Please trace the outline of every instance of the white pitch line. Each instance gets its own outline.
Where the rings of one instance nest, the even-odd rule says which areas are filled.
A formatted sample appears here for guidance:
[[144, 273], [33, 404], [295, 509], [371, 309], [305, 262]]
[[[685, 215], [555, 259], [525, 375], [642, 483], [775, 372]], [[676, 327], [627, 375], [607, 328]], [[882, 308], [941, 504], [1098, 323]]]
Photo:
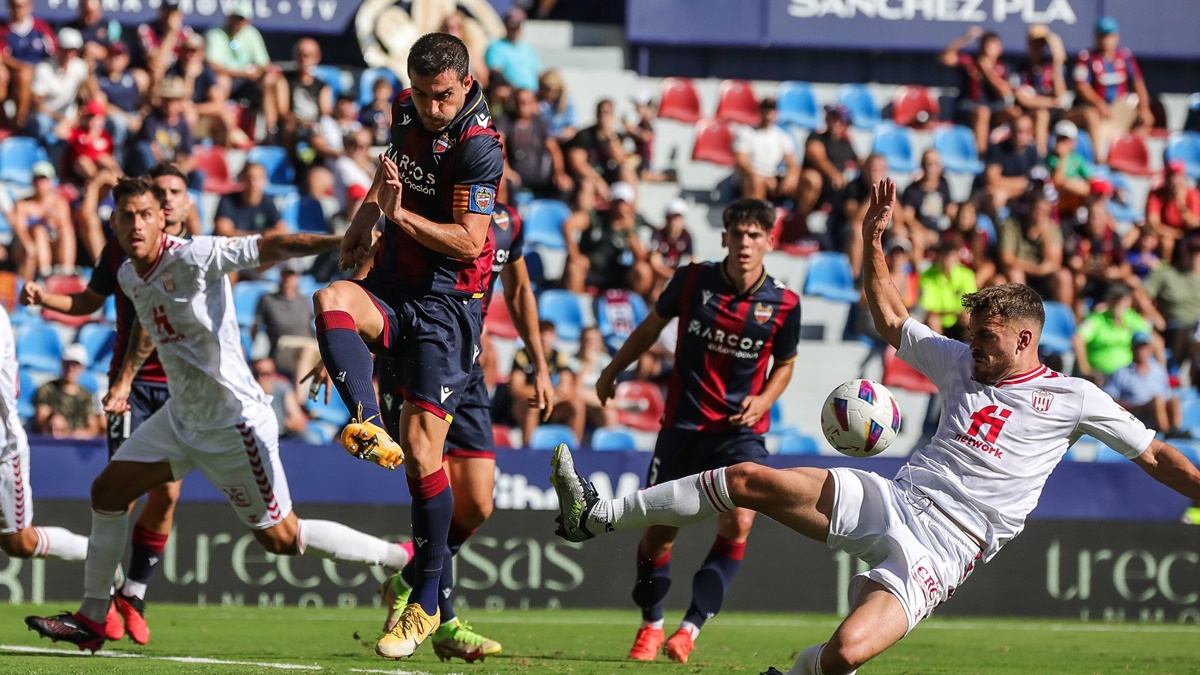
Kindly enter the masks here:
[[[250, 666], [283, 670], [322, 671], [327, 669], [318, 665], [291, 664], [275, 662], [258, 662], [227, 660], [199, 657], [165, 656], [125, 652], [101, 651], [91, 654], [80, 651], [70, 651], [64, 648], [50, 648], [19, 645], [0, 645], [0, 652], [35, 654], [52, 654], [58, 656], [143, 659], [193, 664], [244, 666]], [[389, 670], [363, 669], [350, 668], [349, 672], [389, 675], [432, 675], [428, 672], [397, 669]]]

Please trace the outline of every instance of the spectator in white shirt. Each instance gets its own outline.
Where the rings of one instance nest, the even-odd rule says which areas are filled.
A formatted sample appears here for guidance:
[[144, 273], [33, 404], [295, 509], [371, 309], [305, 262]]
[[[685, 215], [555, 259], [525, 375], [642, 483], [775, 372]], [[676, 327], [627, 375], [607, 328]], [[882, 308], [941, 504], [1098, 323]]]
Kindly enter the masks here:
[[63, 28], [58, 33], [58, 50], [50, 61], [41, 61], [35, 66], [32, 87], [35, 102], [37, 138], [52, 139], [54, 127], [65, 118], [75, 116], [76, 104], [81, 89], [88, 79], [90, 74], [88, 66], [80, 56], [84, 44], [81, 33], [73, 28]]
[[775, 100], [768, 98], [760, 103], [761, 119], [757, 127], [740, 129], [734, 143], [735, 168], [741, 188], [742, 198], [776, 199], [789, 197], [797, 188], [800, 174], [800, 167], [795, 154], [795, 145], [791, 135], [775, 124], [778, 117]]

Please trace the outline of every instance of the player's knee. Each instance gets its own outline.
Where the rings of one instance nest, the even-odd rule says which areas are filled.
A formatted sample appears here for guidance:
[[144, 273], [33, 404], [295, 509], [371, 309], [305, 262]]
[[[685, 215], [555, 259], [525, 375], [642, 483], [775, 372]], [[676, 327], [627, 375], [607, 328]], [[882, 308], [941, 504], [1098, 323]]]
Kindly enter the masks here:
[[300, 554], [298, 543], [294, 531], [288, 536], [274, 528], [264, 530], [258, 530], [254, 532], [255, 539], [267, 553], [285, 556], [295, 556]]
[[106, 474], [102, 473], [91, 485], [91, 505], [94, 510], [106, 512], [114, 512], [123, 511], [129, 508], [131, 498], [127, 497], [119, 484], [107, 478]]
[[865, 628], [846, 630], [844, 625], [839, 631], [837, 636], [827, 644], [821, 654], [821, 666], [822, 672], [832, 674], [849, 673], [867, 662], [875, 655], [871, 640], [872, 636]]
[[747, 496], [761, 493], [769, 485], [767, 477], [768, 467], [752, 462], [743, 462], [729, 466], [725, 470], [725, 478], [727, 489], [731, 497], [736, 504], [742, 503]]

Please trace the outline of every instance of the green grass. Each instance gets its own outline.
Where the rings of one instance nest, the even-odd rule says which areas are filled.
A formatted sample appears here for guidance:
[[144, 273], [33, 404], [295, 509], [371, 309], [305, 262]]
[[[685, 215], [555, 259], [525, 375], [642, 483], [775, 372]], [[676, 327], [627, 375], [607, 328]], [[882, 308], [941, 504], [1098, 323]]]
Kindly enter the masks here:
[[[639, 618], [633, 610], [474, 612], [468, 617], [477, 630], [504, 643], [504, 653], [479, 664], [441, 663], [425, 645], [412, 660], [386, 661], [372, 654], [380, 617], [377, 610], [357, 609], [236, 608], [152, 605], [150, 617], [153, 640], [144, 648], [127, 641], [109, 645], [101, 654], [142, 656], [147, 658], [108, 658], [81, 655], [72, 645], [53, 644], [24, 629], [23, 616], [58, 612], [59, 606], [0, 605], [0, 672], [18, 674], [266, 673], [305, 672], [418, 674], [565, 673], [576, 675], [699, 673], [758, 673], [772, 664], [786, 671], [800, 648], [825, 640], [838, 622], [833, 616], [727, 613], [709, 623], [688, 665], [673, 664], [662, 657], [655, 663], [631, 663], [624, 659]], [[933, 619], [921, 625], [911, 636], [863, 669], [864, 675], [892, 673], [1082, 673], [1200, 673], [1200, 626], [1086, 623], [1058, 621], [959, 619]], [[169, 660], [172, 656], [241, 663], [200, 663]], [[289, 664], [306, 668], [285, 670], [268, 664]]]

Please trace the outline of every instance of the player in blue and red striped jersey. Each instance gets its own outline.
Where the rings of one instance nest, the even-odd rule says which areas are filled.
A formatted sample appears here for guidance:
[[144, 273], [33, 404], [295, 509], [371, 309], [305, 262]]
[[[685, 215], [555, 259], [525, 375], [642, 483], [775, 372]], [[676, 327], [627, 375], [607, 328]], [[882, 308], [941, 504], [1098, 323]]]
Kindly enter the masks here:
[[[459, 39], [442, 32], [419, 37], [411, 49], [407, 64], [412, 87], [400, 93], [393, 104], [392, 138], [369, 191], [342, 242], [341, 267], [359, 267], [375, 249], [372, 270], [360, 281], [339, 280], [314, 295], [320, 352], [337, 391], [355, 417], [340, 435], [343, 445], [354, 455], [393, 469], [408, 455], [405, 470], [412, 499], [412, 526], [416, 572], [411, 596], [396, 625], [376, 646], [377, 653], [388, 658], [406, 658], [438, 627], [439, 579], [449, 560], [446, 544], [454, 502], [442, 461], [443, 446], [455, 411], [467, 387], [479, 348], [481, 301], [495, 254], [490, 225], [498, 183], [503, 171], [503, 153], [482, 90], [470, 74], [467, 48]], [[394, 441], [384, 428], [372, 380], [372, 351], [395, 357], [404, 400], [398, 437]], [[381, 215], [387, 218], [376, 248], [372, 229]]]
[[[681, 266], [659, 298], [653, 311], [634, 331], [599, 377], [596, 389], [602, 403], [615, 396], [615, 379], [653, 345], [671, 318], [679, 317], [675, 367], [669, 382], [665, 414], [646, 482], [648, 487], [695, 473], [747, 461], [761, 462], [768, 456], [763, 437], [770, 424], [770, 409], [790, 381], [800, 333], [799, 296], [766, 273], [763, 263], [774, 221], [774, 208], [760, 200], [743, 199], [733, 203], [723, 212], [723, 242], [729, 253], [723, 261]], [[678, 527], [648, 527], [638, 547], [637, 576], [632, 598], [642, 609], [643, 622], [628, 657], [634, 660], [654, 660], [660, 648], [673, 660], [686, 663], [703, 623], [719, 612], [725, 592], [740, 566], [754, 513], [738, 508], [720, 516], [716, 541], [693, 580], [693, 600], [679, 629], [664, 643], [662, 603], [671, 584], [669, 562]]]
[[1096, 21], [1094, 49], [1080, 51], [1073, 70], [1076, 97], [1075, 106], [1068, 118], [1089, 132], [1094, 142], [1098, 160], [1103, 161], [1107, 156], [1108, 142], [1127, 132], [1138, 122], [1148, 127], [1153, 123], [1149, 94], [1136, 60], [1128, 48], [1120, 46], [1119, 25], [1112, 16], [1102, 16]]

